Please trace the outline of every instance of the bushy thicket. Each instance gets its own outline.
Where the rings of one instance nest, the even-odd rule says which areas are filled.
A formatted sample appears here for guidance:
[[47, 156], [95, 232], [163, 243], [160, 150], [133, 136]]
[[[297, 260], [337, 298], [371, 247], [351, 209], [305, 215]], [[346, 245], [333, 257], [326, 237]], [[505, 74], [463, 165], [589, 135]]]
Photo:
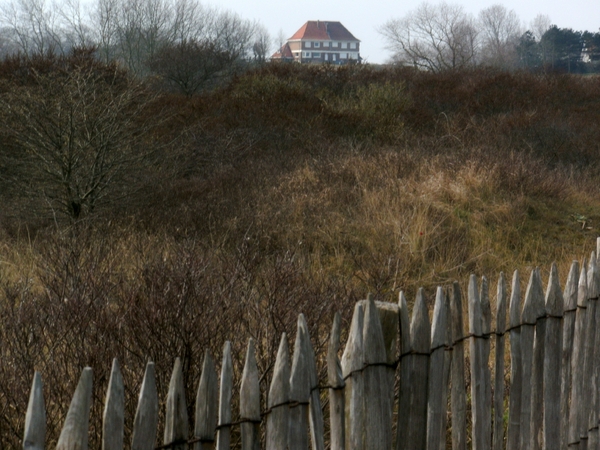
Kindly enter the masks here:
[[[469, 273], [486, 274], [493, 283], [499, 271], [528, 270], [537, 264], [546, 270], [553, 259], [559, 262], [563, 279], [570, 260], [593, 249], [600, 213], [598, 190], [600, 135], [600, 78], [484, 71], [432, 74], [399, 68], [269, 65], [238, 76], [223, 89], [190, 98], [160, 92], [135, 120], [158, 121], [152, 137], [164, 143], [160, 160], [153, 160], [125, 197], [74, 221], [54, 221], [28, 210], [26, 197], [17, 218], [4, 209], [1, 216], [0, 367], [0, 439], [2, 448], [16, 447], [22, 434], [28, 390], [34, 369], [42, 371], [49, 413], [49, 437], [55, 442], [81, 367], [91, 365], [95, 374], [92, 447], [98, 447], [102, 398], [112, 357], [119, 357], [126, 381], [128, 434], [145, 361], [149, 358], [157, 362], [159, 389], [163, 399], [174, 357], [182, 356], [190, 406], [199, 377], [202, 354], [207, 348], [218, 361], [224, 340], [233, 340], [238, 377], [246, 338], [256, 338], [263, 386], [268, 384], [281, 331], [292, 337], [297, 313], [305, 312], [317, 350], [324, 344], [334, 311], [342, 311], [346, 328], [353, 302], [372, 291], [378, 299], [394, 301], [401, 288], [412, 298], [418, 286], [431, 290], [455, 279], [465, 282]], [[0, 70], [4, 83], [22, 82], [9, 76], [7, 62]]]

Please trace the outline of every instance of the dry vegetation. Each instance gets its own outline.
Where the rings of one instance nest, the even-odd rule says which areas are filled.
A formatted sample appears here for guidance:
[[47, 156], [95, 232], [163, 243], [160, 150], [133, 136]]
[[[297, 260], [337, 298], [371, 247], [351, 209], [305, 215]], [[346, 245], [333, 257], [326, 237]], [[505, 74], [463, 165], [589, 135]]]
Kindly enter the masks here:
[[[126, 183], [119, 182], [102, 206], [75, 218], [67, 211], [41, 209], [42, 195], [33, 197], [5, 181], [28, 177], [21, 166], [11, 166], [19, 150], [3, 127], [1, 172], [4, 185], [0, 254], [0, 447], [16, 447], [22, 434], [29, 385], [34, 370], [40, 370], [45, 381], [52, 439], [56, 439], [79, 371], [85, 365], [93, 366], [96, 382], [92, 448], [97, 448], [102, 398], [112, 357], [120, 358], [127, 386], [127, 427], [131, 424], [143, 366], [148, 357], [157, 362], [159, 390], [164, 394], [174, 356], [182, 357], [191, 401], [199, 376], [203, 352], [208, 348], [218, 360], [225, 339], [232, 340], [239, 365], [247, 337], [257, 339], [262, 383], [268, 382], [281, 331], [293, 332], [297, 313], [306, 313], [315, 346], [323, 345], [334, 311], [341, 310], [348, 321], [352, 303], [372, 291], [378, 298], [393, 301], [401, 288], [413, 298], [418, 285], [432, 289], [475, 273], [495, 281], [498, 271], [525, 270], [559, 261], [563, 279], [571, 259], [592, 250], [600, 221], [599, 177], [600, 173], [600, 78], [485, 71], [433, 74], [393, 68], [268, 65], [243, 74], [221, 89], [193, 97], [151, 93], [139, 122], [159, 124], [149, 131], [161, 157], [133, 164]], [[3, 93], [15, 82], [27, 93], [27, 66], [11, 62], [0, 66]], [[10, 126], [10, 112], [3, 111], [3, 120]]]

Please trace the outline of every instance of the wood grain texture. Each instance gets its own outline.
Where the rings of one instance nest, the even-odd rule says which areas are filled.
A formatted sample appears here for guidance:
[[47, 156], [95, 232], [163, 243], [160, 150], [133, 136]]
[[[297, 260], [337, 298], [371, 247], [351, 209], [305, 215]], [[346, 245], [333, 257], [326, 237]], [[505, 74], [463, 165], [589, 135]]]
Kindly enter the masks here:
[[221, 369], [219, 395], [218, 428], [217, 432], [216, 445], [216, 450], [230, 450], [231, 428], [230, 424], [232, 419], [232, 413], [231, 406], [233, 383], [233, 367], [231, 349], [231, 343], [227, 340], [224, 345]]
[[251, 338], [248, 343], [240, 388], [240, 410], [242, 450], [258, 450], [260, 447], [260, 437], [259, 424], [261, 420], [260, 409], [260, 392], [258, 366], [256, 361], [254, 340]]
[[547, 288], [545, 305], [548, 316], [546, 323], [543, 384], [544, 388], [543, 398], [544, 404], [543, 427], [544, 438], [543, 443], [544, 448], [548, 450], [561, 450], [561, 387], [563, 338], [562, 329], [562, 319], [564, 308], [563, 294], [560, 285], [556, 264], [553, 262]]
[[158, 396], [155, 377], [155, 366], [153, 362], [148, 362], [146, 366], [145, 372], [140, 391], [136, 413], [135, 415], [132, 439], [132, 450], [152, 450], [155, 448], [157, 432], [158, 416]]
[[182, 364], [180, 358], [176, 358], [169, 385], [165, 408], [165, 425], [163, 441], [164, 445], [171, 444], [172, 450], [184, 450], [187, 446], [187, 442], [189, 435], [189, 426], [187, 408], [187, 404], [185, 394], [185, 386], [183, 376]]
[[510, 344], [510, 359], [511, 363], [510, 382], [509, 413], [509, 420], [507, 432], [507, 449], [518, 449], [520, 444], [521, 407], [522, 391], [523, 384], [522, 375], [521, 331], [520, 325], [521, 321], [521, 296], [519, 272], [515, 270], [512, 280], [511, 289], [511, 296], [509, 308]]
[[122, 450], [124, 438], [124, 385], [123, 380], [117, 359], [113, 359], [110, 378], [106, 396], [103, 418], [102, 450]]
[[43, 393], [43, 386], [41, 374], [36, 371], [33, 378], [28, 404], [25, 420], [25, 426], [23, 442], [23, 450], [43, 450], [45, 441], [46, 429], [46, 412]]
[[88, 446], [88, 437], [89, 421], [92, 392], [93, 377], [91, 368], [87, 367], [83, 369], [69, 408], [56, 448], [58, 450], [87, 450]]
[[217, 424], [218, 408], [218, 385], [216, 368], [212, 358], [208, 350], [205, 350], [201, 376], [196, 394], [195, 415], [194, 438], [201, 440], [193, 444], [193, 450], [208, 450], [214, 448], [215, 434]]

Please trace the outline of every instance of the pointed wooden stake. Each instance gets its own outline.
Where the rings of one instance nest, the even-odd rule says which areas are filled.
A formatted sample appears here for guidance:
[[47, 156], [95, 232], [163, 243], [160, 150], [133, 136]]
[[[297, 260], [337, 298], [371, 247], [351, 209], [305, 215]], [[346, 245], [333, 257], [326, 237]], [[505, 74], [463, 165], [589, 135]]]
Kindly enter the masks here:
[[217, 422], [218, 406], [218, 398], [217, 375], [214, 363], [208, 350], [205, 350], [202, 372], [197, 392], [195, 410], [195, 424], [194, 437], [201, 440], [194, 444], [194, 450], [208, 450], [214, 448], [215, 435]]
[[549, 316], [546, 320], [546, 327], [543, 382], [544, 388], [543, 394], [544, 404], [543, 429], [544, 437], [544, 449], [549, 450], [560, 450], [561, 446], [561, 416], [560, 412], [561, 402], [561, 376], [562, 370], [561, 366], [562, 356], [562, 319], [564, 307], [563, 295], [559, 283], [558, 271], [555, 263], [553, 262], [546, 293], [546, 311]]
[[320, 393], [318, 389], [318, 376], [314, 351], [311, 342], [307, 323], [303, 314], [300, 314], [298, 318], [298, 327], [302, 329], [302, 334], [304, 337], [303, 344], [306, 348], [306, 354], [310, 388], [309, 405], [309, 424], [312, 448], [314, 450], [325, 450], [324, 437], [324, 421], [320, 401]]
[[260, 446], [260, 438], [259, 425], [261, 420], [260, 411], [260, 394], [258, 369], [255, 354], [255, 347], [254, 340], [250, 339], [248, 345], [246, 355], [245, 364], [242, 376], [240, 391], [240, 417], [243, 422], [241, 426], [242, 446], [242, 450], [258, 450]]
[[166, 402], [165, 425], [163, 445], [174, 444], [170, 447], [174, 450], [183, 450], [187, 447], [187, 443], [189, 426], [186, 400], [185, 395], [185, 386], [183, 376], [182, 364], [180, 358], [176, 358], [171, 378]]
[[345, 444], [346, 449], [353, 449], [360, 450], [364, 449], [364, 405], [363, 401], [364, 397], [364, 379], [362, 370], [364, 357], [363, 342], [364, 314], [363, 306], [358, 303], [355, 306], [351, 326], [349, 332], [348, 338], [342, 358], [341, 363], [343, 375], [346, 381], [345, 396], [345, 429], [346, 433]]
[[521, 404], [523, 383], [522, 376], [521, 330], [519, 326], [521, 322], [521, 300], [520, 279], [518, 271], [516, 269], [513, 275], [510, 304], [509, 308], [510, 340], [511, 367], [510, 382], [509, 413], [509, 421], [507, 433], [507, 449], [518, 448], [520, 444]]
[[308, 446], [309, 412], [309, 406], [311, 398], [312, 377], [311, 370], [311, 353], [307, 329], [303, 325], [304, 319], [301, 314], [298, 319], [297, 328], [292, 367], [290, 378], [290, 400], [296, 404], [291, 407], [290, 416], [291, 414], [290, 437], [289, 443], [291, 449], [306, 449]]
[[583, 418], [581, 412], [583, 408], [584, 396], [586, 395], [584, 383], [585, 345], [587, 314], [587, 272], [586, 263], [584, 259], [579, 276], [577, 296], [577, 308], [575, 320], [575, 326], [573, 338], [573, 353], [571, 361], [572, 380], [570, 394], [570, 407], [569, 412], [567, 444], [574, 447], [580, 442], [580, 438], [583, 434]]
[[400, 331], [400, 350], [401, 354], [400, 363], [400, 384], [398, 405], [397, 432], [396, 440], [397, 442], [397, 449], [404, 449], [407, 439], [410, 414], [411, 394], [410, 385], [411, 387], [411, 369], [412, 361], [410, 335], [410, 318], [406, 298], [403, 292], [399, 292], [399, 299]]
[[534, 375], [534, 339], [537, 335], [536, 330], [536, 325], [537, 319], [545, 314], [544, 300], [544, 296], [540, 278], [536, 268], [531, 273], [531, 274], [525, 297], [521, 318], [522, 322], [521, 333], [522, 368], [521, 411], [521, 424], [520, 429], [521, 433], [520, 444], [521, 448], [531, 448], [533, 440], [532, 419], [532, 404], [533, 392], [536, 389], [532, 380]]
[[483, 331], [483, 318], [480, 294], [478, 291], [477, 282], [475, 275], [471, 275], [469, 283], [468, 294], [469, 332], [473, 335], [469, 340], [471, 376], [472, 420], [473, 425], [472, 430], [472, 434], [473, 450], [482, 450], [490, 448], [488, 443], [486, 447], [486, 419], [485, 412], [486, 403], [485, 399], [486, 391], [486, 377], [485, 373], [486, 365], [484, 358], [485, 351], [483, 347], [482, 337]]
[[124, 386], [122, 377], [117, 359], [113, 359], [111, 374], [105, 402], [105, 407], [103, 417], [103, 427], [102, 450], [122, 450], [124, 438]]
[[491, 351], [491, 307], [489, 295], [489, 284], [487, 279], [484, 275], [482, 279], [480, 295], [482, 316], [482, 331], [483, 335], [488, 337], [481, 340], [482, 359], [484, 365], [483, 369], [484, 379], [484, 402], [483, 406], [484, 412], [483, 422], [484, 428], [484, 442], [485, 448], [491, 448], [492, 420], [492, 387], [491, 372], [489, 364], [489, 360]]
[[[588, 297], [587, 301], [586, 328], [586, 333], [584, 346], [585, 350], [584, 371], [583, 378], [586, 384], [582, 405], [581, 437], [587, 437], [593, 440], [597, 436], [591, 436], [588, 430], [594, 427], [590, 427], [591, 412], [596, 401], [593, 391], [590, 396], [591, 387], [590, 382], [595, 373], [595, 367], [597, 363], [594, 358], [597, 326], [598, 294], [599, 290], [598, 281], [598, 272], [596, 260], [596, 254], [592, 252], [590, 259], [587, 276], [587, 291]], [[588, 439], [588, 447], [592, 448]]]
[[33, 379], [25, 421], [25, 428], [23, 444], [24, 450], [44, 450], [44, 446], [46, 430], [46, 413], [43, 392], [43, 386], [40, 373], [36, 371]]
[[500, 272], [497, 288], [496, 313], [495, 359], [494, 403], [493, 450], [502, 450], [504, 445], [504, 370], [505, 340], [507, 305], [507, 288], [504, 273]]
[[594, 304], [595, 308], [595, 316], [594, 320], [595, 336], [591, 358], [591, 371], [592, 375], [591, 382], [591, 398], [588, 421], [588, 449], [599, 448], [600, 442], [599, 429], [598, 431], [599, 421], [598, 410], [600, 406], [600, 347], [600, 333], [597, 329], [600, 323], [600, 305], [598, 305], [598, 297], [600, 294], [600, 274], [598, 270], [597, 261], [593, 264], [590, 264], [591, 278], [591, 282], [589, 294], [590, 296], [590, 305]]
[[218, 421], [219, 427], [217, 433], [217, 441], [216, 450], [230, 450], [231, 423], [232, 417], [231, 405], [233, 381], [233, 373], [231, 349], [230, 341], [226, 341], [224, 345], [221, 369], [219, 400], [219, 414]]
[[453, 450], [466, 450], [467, 439], [466, 428], [466, 393], [465, 370], [464, 364], [465, 358], [464, 342], [463, 309], [460, 287], [458, 282], [453, 282], [452, 291], [450, 300], [451, 320], [451, 338], [453, 345], [451, 368], [451, 377], [452, 381], [451, 390], [452, 443]]
[[267, 406], [271, 413], [267, 417], [266, 446], [267, 450], [273, 450], [284, 449], [288, 447], [290, 420], [289, 410], [290, 386], [290, 376], [289, 353], [286, 333], [282, 333], [269, 392]]
[[365, 417], [365, 448], [372, 450], [384, 448], [391, 448], [392, 442], [392, 424], [389, 383], [386, 371], [387, 355], [379, 313], [373, 299], [369, 297], [366, 304], [363, 333], [364, 359]]
[[442, 288], [438, 286], [435, 301], [431, 334], [431, 345], [432, 351], [430, 359], [427, 416], [427, 449], [435, 449], [446, 448], [445, 443], [446, 431], [443, 418], [446, 414], [447, 404], [447, 381], [445, 378], [445, 358], [447, 342], [448, 318], [448, 314], [446, 308], [446, 300]]
[[411, 348], [414, 353], [408, 358], [411, 369], [410, 385], [406, 386], [402, 384], [402, 389], [408, 389], [409, 393], [404, 393], [400, 395], [410, 395], [410, 400], [407, 437], [405, 442], [397, 442], [404, 448], [408, 449], [425, 448], [427, 433], [427, 397], [429, 366], [429, 354], [431, 347], [431, 327], [424, 292], [421, 287], [418, 291], [411, 321]]
[[330, 438], [332, 450], [345, 450], [345, 423], [344, 419], [345, 401], [344, 393], [343, 389], [345, 385], [340, 360], [338, 354], [340, 347], [341, 325], [341, 316], [338, 311], [334, 317], [327, 354], [328, 383], [330, 387], [329, 390], [330, 415]]
[[134, 422], [132, 441], [132, 450], [152, 450], [156, 444], [158, 417], [158, 397], [155, 378], [155, 367], [152, 361], [147, 363], [138, 401]]
[[75, 392], [73, 396], [65, 422], [60, 435], [56, 449], [59, 450], [87, 450], [88, 446], [88, 433], [93, 379], [91, 367], [85, 367], [82, 372]]

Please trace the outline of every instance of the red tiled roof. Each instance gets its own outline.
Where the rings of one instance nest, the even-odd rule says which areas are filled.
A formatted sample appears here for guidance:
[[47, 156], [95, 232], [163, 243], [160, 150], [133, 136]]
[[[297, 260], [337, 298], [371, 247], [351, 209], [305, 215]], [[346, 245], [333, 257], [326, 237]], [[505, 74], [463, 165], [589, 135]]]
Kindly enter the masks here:
[[322, 21], [308, 21], [288, 40], [349, 40], [358, 41], [340, 22]]
[[293, 55], [291, 50], [289, 44], [286, 43], [277, 51], [272, 55], [272, 58], [289, 58], [293, 58]]

